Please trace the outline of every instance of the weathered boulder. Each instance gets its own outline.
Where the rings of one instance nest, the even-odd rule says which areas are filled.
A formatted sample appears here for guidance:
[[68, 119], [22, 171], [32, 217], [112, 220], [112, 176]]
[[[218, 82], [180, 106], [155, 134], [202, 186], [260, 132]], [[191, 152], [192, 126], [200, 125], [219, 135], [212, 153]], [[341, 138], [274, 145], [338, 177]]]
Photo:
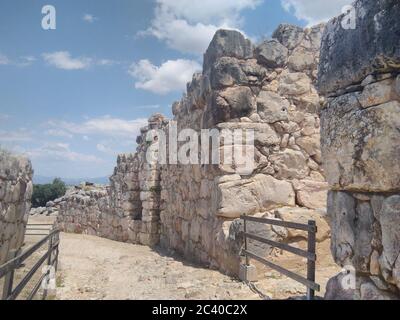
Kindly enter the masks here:
[[349, 278], [353, 275], [344, 273], [340, 273], [332, 278], [328, 281], [326, 288], [326, 292], [324, 298], [326, 300], [359, 300], [360, 296], [356, 289], [353, 285], [354, 280]]
[[286, 64], [288, 55], [288, 49], [284, 46], [277, 40], [273, 39], [274, 40], [269, 40], [265, 41], [257, 47], [255, 51], [256, 57], [260, 64], [264, 65], [269, 68], [273, 68], [282, 67]]
[[235, 87], [229, 88], [225, 90], [220, 93], [220, 97], [224, 100], [219, 103], [223, 106], [229, 108], [229, 114], [227, 118], [223, 120], [228, 120], [232, 118], [242, 117], [250, 114], [254, 111], [256, 107], [255, 103], [255, 99], [250, 88], [245, 86]]
[[33, 188], [32, 181], [33, 172], [31, 162], [25, 157], [13, 154], [4, 150], [0, 149], [0, 265], [6, 262], [9, 257], [10, 250], [19, 250], [23, 244], [26, 224], [28, 220], [29, 216]]
[[[329, 225], [324, 216], [321, 212], [300, 207], [283, 207], [275, 210], [274, 213], [275, 217], [280, 219], [284, 221], [306, 224], [311, 220], [315, 221], [317, 226], [317, 230], [316, 239], [318, 243], [324, 241], [330, 237], [330, 229]], [[306, 231], [297, 230], [295, 229], [287, 228], [287, 239], [291, 240], [299, 238], [307, 239], [308, 235]]]
[[295, 200], [295, 195], [291, 184], [287, 182], [278, 180], [268, 175], [259, 174], [249, 179], [244, 179], [237, 181], [223, 183], [219, 185], [218, 193], [215, 200], [218, 204], [218, 208], [217, 215], [229, 218], [237, 218], [244, 214], [252, 214], [270, 209], [275, 206], [294, 206]]
[[292, 70], [296, 72], [302, 72], [309, 69], [310, 70], [315, 69], [316, 61], [313, 52], [305, 49], [303, 48], [298, 48], [292, 53], [288, 59], [288, 67]]
[[253, 47], [250, 41], [244, 37], [242, 33], [234, 30], [218, 30], [214, 36], [204, 56], [203, 71], [207, 70], [218, 58], [223, 57], [232, 57], [240, 59], [247, 59], [252, 58], [253, 54]]
[[303, 39], [304, 35], [304, 30], [300, 27], [288, 24], [280, 24], [271, 37], [275, 38], [282, 44], [290, 50], [294, 49], [296, 47], [300, 44]]
[[[400, 133], [397, 129], [400, 125], [400, 120], [398, 116], [400, 111], [400, 102], [394, 101], [381, 105], [364, 109], [359, 108], [357, 102], [352, 102], [356, 95], [351, 94], [331, 101], [321, 113], [321, 128], [322, 132], [321, 145], [324, 166], [328, 182], [334, 189], [351, 190], [365, 190], [371, 192], [388, 192], [398, 190], [400, 186], [400, 164], [398, 160], [400, 156]], [[343, 101], [351, 102], [343, 105]]]
[[300, 72], [294, 73], [285, 72], [282, 76], [280, 81], [278, 90], [280, 94], [291, 96], [294, 95], [301, 95], [309, 92], [311, 88], [311, 81], [309, 77], [305, 74]]
[[276, 93], [262, 90], [259, 94], [257, 98], [257, 111], [262, 120], [264, 120], [269, 123], [274, 123], [280, 121], [288, 121], [288, 110], [290, 105], [288, 100], [285, 99]]
[[236, 84], [247, 84], [248, 80], [245, 73], [242, 69], [240, 63], [238, 59], [230, 57], [221, 57], [213, 64], [210, 73], [211, 88], [216, 89], [220, 89], [226, 87], [232, 86]]
[[277, 178], [282, 179], [302, 179], [306, 177], [309, 173], [309, 168], [307, 164], [306, 159], [302, 152], [289, 149], [285, 149], [284, 151], [270, 155], [269, 159], [277, 173]]
[[318, 86], [321, 94], [330, 94], [336, 91], [361, 82], [364, 78], [370, 74], [389, 71], [399, 69], [400, 61], [400, 44], [398, 40], [400, 27], [400, 22], [398, 18], [400, 14], [400, 3], [396, 0], [358, 0], [353, 3], [356, 16], [355, 29], [343, 28], [342, 23], [346, 18], [344, 14], [331, 20], [327, 25], [322, 38], [320, 61], [318, 77]]
[[327, 198], [328, 184], [323, 181], [316, 181], [314, 180], [307, 179], [303, 180], [294, 180], [292, 183], [294, 188], [296, 192], [296, 200], [297, 204], [310, 209], [321, 209], [326, 207], [327, 202]]

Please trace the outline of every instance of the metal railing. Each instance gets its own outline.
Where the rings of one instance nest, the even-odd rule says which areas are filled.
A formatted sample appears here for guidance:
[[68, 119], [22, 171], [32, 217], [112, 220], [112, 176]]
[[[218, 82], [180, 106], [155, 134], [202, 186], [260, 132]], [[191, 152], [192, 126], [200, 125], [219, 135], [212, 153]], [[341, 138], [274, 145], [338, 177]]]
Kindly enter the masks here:
[[[307, 290], [307, 300], [313, 300], [315, 295], [315, 291], [320, 291], [320, 286], [315, 281], [315, 264], [317, 259], [316, 252], [316, 237], [317, 229], [315, 221], [309, 220], [308, 224], [304, 224], [271, 219], [253, 217], [242, 215], [241, 218], [244, 222], [244, 250], [242, 250], [246, 259], [246, 265], [250, 266], [249, 259], [253, 259], [306, 286]], [[304, 277], [284, 268], [269, 261], [248, 250], [248, 238], [294, 254], [307, 259], [307, 278]], [[292, 229], [302, 230], [308, 233], [308, 239], [307, 251], [291, 246], [287, 244], [278, 242], [255, 235], [247, 232], [247, 221], [284, 227]]]
[[[15, 300], [21, 293], [41, 266], [47, 261], [47, 266], [46, 270], [35, 284], [31, 292], [27, 296], [27, 300], [32, 300], [45, 281], [49, 282], [52, 269], [54, 272], [57, 270], [59, 250], [59, 235], [60, 231], [57, 229], [52, 229], [46, 236], [35, 244], [23, 251], [19, 250], [18, 251], [14, 250], [10, 251], [7, 262], [0, 267], [0, 279], [4, 278], [2, 296], [2, 300]], [[46, 251], [19, 282], [14, 288], [14, 281], [15, 271], [30, 257], [46, 244], [48, 242], [48, 247]], [[44, 299], [47, 295], [47, 287], [44, 285], [42, 298]]]

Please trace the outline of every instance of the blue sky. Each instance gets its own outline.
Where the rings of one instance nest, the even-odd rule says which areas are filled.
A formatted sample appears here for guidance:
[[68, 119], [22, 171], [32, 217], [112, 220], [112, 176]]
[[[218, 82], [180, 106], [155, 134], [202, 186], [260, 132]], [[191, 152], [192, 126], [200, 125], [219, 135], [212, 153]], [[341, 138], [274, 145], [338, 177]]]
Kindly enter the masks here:
[[[137, 133], [152, 113], [159, 112], [171, 117], [171, 103], [180, 98], [192, 73], [199, 70], [202, 62], [202, 55], [215, 31], [221, 27], [238, 29], [255, 42], [270, 36], [279, 23], [289, 23], [305, 26], [314, 24], [336, 15], [349, 0], [326, 1], [322, 0], [145, 0], [141, 1], [127, 0], [0, 0], [0, 145], [14, 151], [26, 154], [31, 158], [36, 174], [43, 176], [59, 176], [69, 178], [106, 176], [112, 173], [117, 153], [134, 152]], [[44, 5], [53, 5], [56, 10], [56, 30], [43, 30], [41, 22], [44, 16], [41, 11]]]

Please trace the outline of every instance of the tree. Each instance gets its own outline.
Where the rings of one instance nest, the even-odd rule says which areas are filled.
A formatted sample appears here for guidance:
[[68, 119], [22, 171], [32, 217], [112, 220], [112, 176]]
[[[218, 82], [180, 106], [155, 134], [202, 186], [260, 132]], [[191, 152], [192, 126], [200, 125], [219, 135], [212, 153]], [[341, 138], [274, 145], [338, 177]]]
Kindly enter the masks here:
[[32, 205], [34, 208], [39, 207], [45, 207], [47, 202], [52, 201], [63, 196], [66, 192], [67, 189], [65, 183], [61, 179], [57, 178], [53, 180], [52, 184], [44, 184], [40, 185], [38, 184], [33, 186]]

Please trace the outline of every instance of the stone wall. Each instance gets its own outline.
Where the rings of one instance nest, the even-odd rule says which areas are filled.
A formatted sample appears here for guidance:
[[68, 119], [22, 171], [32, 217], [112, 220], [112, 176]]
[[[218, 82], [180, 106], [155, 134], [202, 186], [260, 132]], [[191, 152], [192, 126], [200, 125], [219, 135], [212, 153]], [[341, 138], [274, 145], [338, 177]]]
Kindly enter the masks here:
[[[169, 122], [160, 114], [153, 115], [137, 140], [138, 147], [136, 154], [120, 156], [109, 189], [99, 197], [104, 206], [100, 208], [90, 195], [81, 195], [85, 200], [72, 197], [60, 211], [58, 219], [63, 230], [91, 233], [117, 240], [146, 244], [157, 244], [184, 255], [189, 259], [231, 274], [238, 274], [240, 259], [239, 253], [243, 244], [241, 214], [252, 215], [307, 223], [308, 218], [316, 220], [319, 228], [318, 241], [329, 239], [329, 230], [324, 219], [327, 191], [327, 186], [321, 165], [319, 112], [322, 101], [315, 88], [320, 41], [323, 25], [305, 29], [289, 25], [281, 25], [274, 34], [274, 39], [265, 41], [256, 47], [238, 31], [221, 30], [216, 33], [205, 55], [203, 73], [194, 75], [182, 99], [172, 105], [174, 120]], [[250, 129], [255, 131], [255, 144], [247, 147], [254, 151], [255, 166], [249, 172], [233, 164], [187, 164], [157, 161], [164, 147], [170, 151], [169, 139], [163, 140], [162, 136], [171, 137], [174, 123], [179, 133], [183, 129], [192, 129], [199, 133], [203, 129], [214, 129], [220, 132], [226, 129]], [[250, 231], [272, 239], [289, 243], [304, 240], [305, 234], [291, 232], [283, 228], [262, 227], [249, 223]], [[253, 245], [254, 252], [269, 255], [271, 247]], [[221, 142], [217, 148], [222, 151], [228, 146]]]
[[342, 287], [343, 273], [330, 280], [327, 290], [327, 298], [370, 299], [391, 299], [400, 298], [400, 130], [400, 2], [390, 0], [374, 1], [368, 0], [354, 2], [356, 13], [356, 30], [346, 30], [341, 27], [342, 16], [330, 21], [323, 36], [319, 77], [319, 88], [321, 93], [328, 98], [321, 112], [322, 152], [325, 171], [330, 188], [328, 208], [332, 232], [332, 255], [338, 264], [349, 269], [355, 268], [356, 284], [351, 288]]
[[[232, 165], [167, 165], [161, 167], [161, 245], [179, 252], [191, 259], [232, 274], [237, 274], [239, 266], [239, 250], [243, 242], [240, 233], [242, 226], [239, 218], [241, 214], [270, 217], [307, 223], [307, 219], [316, 219], [321, 228], [319, 242], [329, 238], [329, 229], [321, 216], [325, 211], [327, 186], [321, 166], [319, 123], [318, 114], [321, 100], [315, 87], [320, 41], [323, 25], [305, 29], [289, 25], [281, 25], [273, 34], [274, 39], [265, 41], [256, 47], [240, 33], [235, 31], [221, 30], [216, 33], [204, 57], [204, 65], [202, 74], [195, 74], [182, 100], [173, 105], [173, 115], [179, 129], [191, 128], [198, 131], [202, 129], [255, 129], [255, 169], [243, 174]], [[250, 224], [250, 230], [275, 240], [291, 242], [300, 240], [285, 229], [266, 227], [260, 228]]]
[[68, 232], [81, 233], [99, 236], [114, 240], [153, 246], [159, 242], [159, 214], [160, 182], [158, 164], [146, 161], [147, 150], [152, 147], [152, 141], [146, 141], [147, 132], [152, 129], [161, 128], [167, 123], [162, 115], [155, 115], [149, 119], [149, 125], [141, 129], [141, 136], [137, 137], [138, 146], [136, 154], [119, 154], [114, 172], [110, 179], [110, 186], [78, 186], [71, 190], [63, 197], [53, 202], [60, 206], [57, 223], [61, 230]]
[[10, 153], [0, 150], [0, 265], [6, 262], [10, 250], [19, 250], [23, 244], [26, 225], [29, 216], [29, 212], [31, 204], [31, 198], [33, 189], [32, 182], [32, 177], [33, 173], [30, 161], [23, 157], [10, 154]]

